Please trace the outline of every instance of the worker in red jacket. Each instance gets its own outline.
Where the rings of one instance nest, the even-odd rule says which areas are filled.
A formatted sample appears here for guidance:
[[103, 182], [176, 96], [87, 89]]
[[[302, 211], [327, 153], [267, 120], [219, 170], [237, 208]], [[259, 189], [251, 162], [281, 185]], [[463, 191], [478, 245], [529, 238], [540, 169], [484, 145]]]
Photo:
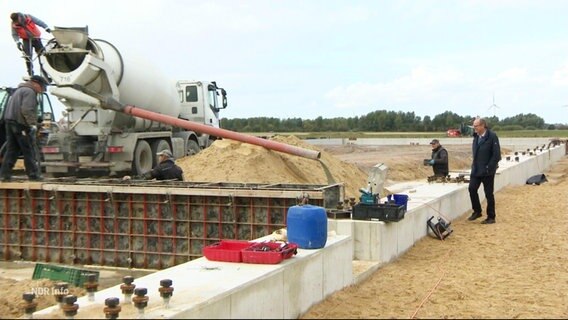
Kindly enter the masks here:
[[33, 76], [33, 70], [32, 47], [35, 49], [36, 54], [40, 54], [44, 49], [40, 36], [41, 36], [41, 32], [38, 27], [43, 28], [46, 32], [51, 33], [51, 29], [41, 20], [29, 14], [24, 14], [19, 12], [15, 12], [10, 15], [11, 20], [12, 36], [17, 45], [18, 49], [24, 53], [28, 75]]

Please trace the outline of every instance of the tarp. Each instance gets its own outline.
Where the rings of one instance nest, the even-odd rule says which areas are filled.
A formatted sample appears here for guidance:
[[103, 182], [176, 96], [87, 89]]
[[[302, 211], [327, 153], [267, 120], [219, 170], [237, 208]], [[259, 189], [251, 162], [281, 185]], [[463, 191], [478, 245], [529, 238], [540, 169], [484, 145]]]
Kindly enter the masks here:
[[535, 185], [540, 185], [540, 184], [548, 181], [545, 175], [543, 174], [539, 174], [537, 175], [531, 176], [528, 180], [527, 178], [526, 184]]

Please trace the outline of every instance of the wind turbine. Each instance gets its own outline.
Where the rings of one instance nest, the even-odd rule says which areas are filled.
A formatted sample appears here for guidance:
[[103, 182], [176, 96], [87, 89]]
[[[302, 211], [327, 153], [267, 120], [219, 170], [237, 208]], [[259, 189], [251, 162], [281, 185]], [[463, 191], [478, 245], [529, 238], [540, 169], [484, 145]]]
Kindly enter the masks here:
[[495, 104], [495, 96], [493, 92], [493, 104], [487, 109], [489, 110], [493, 108], [494, 117], [496, 117], [495, 109], [501, 108]]

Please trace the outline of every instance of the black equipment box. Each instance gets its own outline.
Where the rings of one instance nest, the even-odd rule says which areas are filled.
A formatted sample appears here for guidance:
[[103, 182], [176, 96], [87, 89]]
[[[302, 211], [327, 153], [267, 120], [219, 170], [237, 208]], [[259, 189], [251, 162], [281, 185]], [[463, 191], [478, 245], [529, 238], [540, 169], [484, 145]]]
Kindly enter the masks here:
[[391, 222], [395, 222], [399, 221], [403, 219], [406, 211], [405, 205], [398, 205], [390, 203], [378, 204], [367, 204], [357, 203], [353, 208], [352, 219], [357, 220], [371, 220], [375, 219], [380, 221]]
[[351, 219], [351, 211], [349, 210], [332, 209], [326, 211], [328, 219]]

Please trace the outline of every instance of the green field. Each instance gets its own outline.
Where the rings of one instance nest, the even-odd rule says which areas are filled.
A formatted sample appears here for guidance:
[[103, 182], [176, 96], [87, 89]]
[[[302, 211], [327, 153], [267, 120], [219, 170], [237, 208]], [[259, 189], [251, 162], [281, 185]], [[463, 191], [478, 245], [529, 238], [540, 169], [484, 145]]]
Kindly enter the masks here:
[[[441, 138], [446, 137], [446, 132], [308, 132], [285, 132], [281, 133], [273, 132], [264, 132], [262, 133], [244, 133], [251, 135], [263, 137], [271, 137], [275, 135], [281, 135], [288, 136], [292, 135], [297, 137], [300, 139], [320, 139], [343, 138]], [[498, 137], [517, 138], [530, 138], [535, 137], [540, 138], [544, 137], [553, 138], [568, 138], [568, 130], [519, 130], [517, 131], [497, 131]]]

